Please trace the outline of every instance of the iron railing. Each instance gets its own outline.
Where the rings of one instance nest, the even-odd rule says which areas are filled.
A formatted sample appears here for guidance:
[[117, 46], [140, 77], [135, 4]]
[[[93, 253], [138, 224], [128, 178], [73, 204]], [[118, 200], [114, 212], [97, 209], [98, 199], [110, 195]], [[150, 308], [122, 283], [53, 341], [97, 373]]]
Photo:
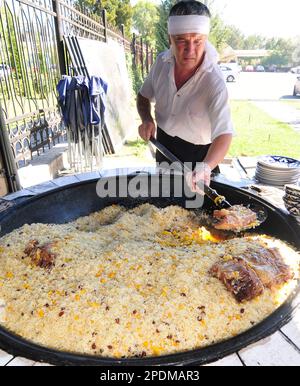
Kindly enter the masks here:
[[65, 137], [65, 130], [57, 104], [56, 85], [63, 73], [69, 74], [71, 66], [63, 41], [63, 35], [72, 35], [105, 41], [110, 38], [116, 40], [125, 47], [126, 52], [133, 54], [133, 64], [141, 66], [143, 76], [148, 72], [153, 60], [153, 52], [141, 41], [134, 37], [132, 41], [125, 37], [124, 30], [118, 31], [108, 28], [105, 9], [100, 16], [94, 16], [83, 10], [76, 9], [74, 0], [0, 0], [0, 97], [4, 118], [17, 168], [27, 165], [34, 155], [38, 155]]
[[3, 69], [0, 82], [1, 100], [14, 156], [18, 167], [25, 166], [34, 154], [38, 155], [47, 148], [59, 141], [64, 132], [59, 111], [57, 107], [57, 101], [55, 88], [60, 76], [54, 19], [55, 15], [51, 0], [0, 0], [0, 59]]

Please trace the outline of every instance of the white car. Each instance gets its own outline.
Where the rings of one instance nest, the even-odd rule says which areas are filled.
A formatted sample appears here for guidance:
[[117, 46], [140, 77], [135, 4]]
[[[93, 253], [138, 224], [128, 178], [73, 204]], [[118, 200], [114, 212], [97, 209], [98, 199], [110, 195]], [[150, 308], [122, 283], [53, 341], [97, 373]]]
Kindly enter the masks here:
[[298, 76], [294, 87], [293, 96], [297, 96], [299, 94], [300, 96], [300, 77]]
[[228, 82], [232, 82], [236, 81], [236, 80], [238, 76], [239, 72], [237, 71], [232, 70], [230, 67], [224, 65], [220, 65], [220, 70], [221, 70], [225, 80]]
[[300, 66], [298, 66], [293, 68], [289, 71], [295, 74], [300, 74]]
[[260, 65], [259, 64], [256, 68], [256, 71], [259, 72], [265, 72], [265, 70], [264, 66]]
[[7, 77], [11, 74], [11, 70], [9, 66], [10, 65], [2, 64], [4, 63], [0, 64], [0, 80], [6, 79], [4, 78]]

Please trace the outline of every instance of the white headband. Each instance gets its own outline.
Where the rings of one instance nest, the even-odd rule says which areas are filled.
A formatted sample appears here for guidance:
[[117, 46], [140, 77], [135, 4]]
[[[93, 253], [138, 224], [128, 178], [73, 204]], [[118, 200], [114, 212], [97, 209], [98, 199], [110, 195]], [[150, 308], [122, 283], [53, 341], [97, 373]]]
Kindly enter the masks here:
[[189, 33], [196, 33], [201, 34], [208, 35], [210, 31], [210, 18], [206, 16], [202, 15], [184, 15], [180, 16], [170, 16], [168, 20], [168, 31], [169, 35], [179, 35]]

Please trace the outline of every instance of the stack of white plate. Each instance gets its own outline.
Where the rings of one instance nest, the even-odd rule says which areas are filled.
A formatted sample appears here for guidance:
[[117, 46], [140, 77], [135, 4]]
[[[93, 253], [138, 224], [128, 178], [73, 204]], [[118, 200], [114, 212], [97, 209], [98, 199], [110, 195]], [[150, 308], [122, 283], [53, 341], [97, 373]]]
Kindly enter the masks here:
[[283, 198], [286, 207], [289, 212], [294, 216], [300, 217], [300, 186], [294, 185], [286, 185], [285, 190], [285, 195]]
[[295, 159], [286, 157], [278, 156], [265, 156], [258, 159], [256, 173], [255, 178], [260, 182], [264, 184], [276, 186], [283, 186], [289, 184], [297, 184], [300, 179], [300, 161]]

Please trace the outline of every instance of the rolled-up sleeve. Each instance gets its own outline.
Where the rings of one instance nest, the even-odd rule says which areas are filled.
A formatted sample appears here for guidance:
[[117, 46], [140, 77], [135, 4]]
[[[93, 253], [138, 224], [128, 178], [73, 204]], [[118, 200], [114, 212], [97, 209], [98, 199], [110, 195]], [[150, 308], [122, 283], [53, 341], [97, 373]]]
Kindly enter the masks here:
[[151, 69], [148, 75], [139, 91], [140, 94], [144, 97], [148, 99], [152, 102], [156, 101], [155, 100], [155, 96], [153, 84], [153, 75], [155, 68], [155, 64], [154, 64]]
[[235, 135], [235, 133], [231, 117], [231, 113], [229, 103], [228, 90], [225, 88], [222, 90], [213, 97], [212, 101], [209, 106], [209, 115], [211, 123], [211, 140], [213, 141], [220, 136], [226, 134], [230, 134]]

